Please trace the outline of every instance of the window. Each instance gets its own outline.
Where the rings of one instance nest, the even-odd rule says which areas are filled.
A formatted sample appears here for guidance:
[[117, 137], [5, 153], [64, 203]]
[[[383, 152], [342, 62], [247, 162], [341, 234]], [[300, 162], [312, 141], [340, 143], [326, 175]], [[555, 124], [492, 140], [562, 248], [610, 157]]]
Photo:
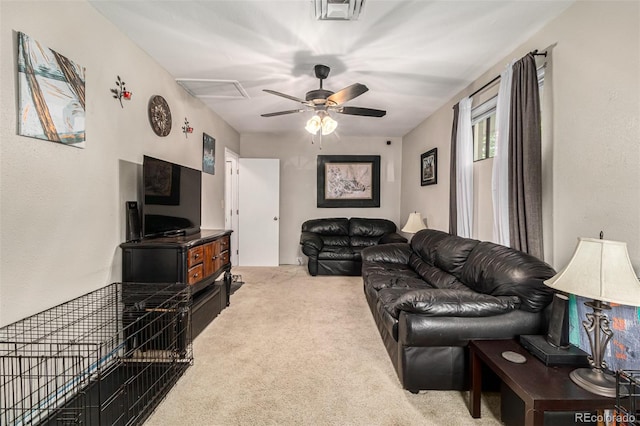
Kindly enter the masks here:
[[472, 126], [474, 146], [474, 161], [484, 160], [495, 156], [496, 135], [496, 129], [495, 125], [496, 119], [496, 113], [497, 95], [482, 104], [472, 109]]
[[[474, 161], [478, 161], [494, 157], [496, 152], [496, 117], [497, 95], [472, 109], [472, 128], [474, 144]], [[537, 68], [537, 74], [539, 87], [540, 105], [542, 105], [543, 90], [546, 63]]]

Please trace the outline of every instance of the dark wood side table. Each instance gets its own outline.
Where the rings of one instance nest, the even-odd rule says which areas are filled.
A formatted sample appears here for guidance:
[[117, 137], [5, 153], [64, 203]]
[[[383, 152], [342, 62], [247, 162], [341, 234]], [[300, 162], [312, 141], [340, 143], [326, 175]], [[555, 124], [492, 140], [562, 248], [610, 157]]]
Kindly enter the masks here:
[[[469, 401], [469, 410], [472, 418], [480, 418], [481, 414], [480, 401], [482, 382], [481, 368], [483, 363], [487, 366], [525, 403], [525, 426], [544, 425], [544, 411], [592, 411], [602, 409], [614, 409], [615, 399], [598, 396], [580, 388], [571, 381], [569, 374], [575, 367], [548, 367], [532, 355], [514, 340], [477, 340], [469, 342], [470, 356], [470, 376], [471, 387]], [[512, 351], [522, 355], [526, 358], [526, 363], [520, 364], [511, 362], [502, 357], [503, 351]]]

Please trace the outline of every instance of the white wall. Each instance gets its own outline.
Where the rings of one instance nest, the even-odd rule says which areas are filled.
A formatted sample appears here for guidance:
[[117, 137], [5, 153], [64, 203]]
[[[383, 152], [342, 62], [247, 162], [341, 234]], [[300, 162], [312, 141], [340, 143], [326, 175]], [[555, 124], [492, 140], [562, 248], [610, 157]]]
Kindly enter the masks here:
[[[403, 137], [402, 150], [403, 165], [401, 178], [402, 186], [401, 206], [400, 213], [401, 217], [408, 217], [409, 213], [416, 211], [420, 212], [425, 220], [428, 227], [448, 232], [449, 222], [448, 218], [449, 192], [450, 144], [453, 113], [452, 104], [448, 104], [438, 110], [417, 127]], [[438, 148], [437, 171], [437, 185], [420, 186], [420, 158], [421, 154], [433, 148]]]
[[[545, 257], [554, 267], [561, 268], [567, 263], [580, 236], [597, 237], [601, 229], [607, 239], [626, 241], [634, 268], [640, 273], [640, 6], [637, 2], [581, 2], [576, 3], [475, 81], [403, 138], [403, 160], [401, 216], [419, 207], [428, 218], [430, 227], [448, 231], [449, 151], [452, 117], [452, 106], [460, 99], [483, 85], [497, 75], [511, 59], [521, 57], [533, 49], [549, 50], [552, 55], [545, 76], [544, 112], [543, 185]], [[422, 187], [413, 177], [418, 175], [418, 160], [420, 153], [438, 146], [439, 160], [438, 186]]]
[[[301, 252], [299, 244], [301, 226], [304, 221], [315, 218], [332, 217], [368, 217], [390, 219], [400, 228], [404, 223], [400, 224], [400, 184], [402, 163], [401, 158], [402, 146], [400, 138], [380, 137], [338, 137], [330, 135], [323, 138], [321, 150], [318, 144], [311, 144], [311, 136], [302, 129], [305, 118], [301, 116], [301, 134], [241, 134], [240, 156], [244, 158], [280, 158], [280, 264], [296, 264], [296, 258], [300, 256], [305, 264], [307, 259]], [[381, 155], [381, 208], [317, 208], [316, 187], [317, 155]], [[386, 141], [392, 141], [389, 146]]]
[[[121, 261], [118, 246], [124, 239], [124, 201], [137, 198], [137, 184], [142, 156], [147, 154], [201, 170], [202, 160], [202, 131], [216, 138], [216, 175], [203, 174], [203, 228], [224, 228], [224, 212], [221, 202], [224, 197], [224, 146], [239, 152], [239, 134], [196, 99], [187, 94], [170, 75], [84, 1], [2, 2], [0, 6], [1, 87], [0, 112], [0, 233], [0, 326], [9, 323], [107, 284], [121, 279]], [[51, 142], [17, 136], [16, 59], [17, 52], [15, 31], [21, 31], [86, 68], [86, 149], [78, 149]], [[163, 95], [171, 108], [173, 121], [171, 134], [164, 138], [157, 137], [148, 125], [147, 102], [153, 94]], [[109, 91], [114, 88], [117, 74], [125, 80], [134, 97], [121, 108]], [[181, 131], [186, 116], [195, 131], [187, 139]]]

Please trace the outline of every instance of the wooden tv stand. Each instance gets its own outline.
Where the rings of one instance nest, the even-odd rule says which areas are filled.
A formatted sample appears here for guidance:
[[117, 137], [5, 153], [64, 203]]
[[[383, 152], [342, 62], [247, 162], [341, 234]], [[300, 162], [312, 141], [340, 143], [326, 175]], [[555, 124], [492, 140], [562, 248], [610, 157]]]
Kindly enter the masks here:
[[[230, 245], [231, 230], [203, 230], [199, 233], [192, 235], [147, 239], [137, 242], [121, 243], [123, 267], [123, 281], [137, 283], [176, 283], [183, 284], [191, 289], [193, 300], [191, 311], [192, 333], [194, 339], [229, 303], [231, 280]], [[215, 280], [223, 274], [221, 282]]]

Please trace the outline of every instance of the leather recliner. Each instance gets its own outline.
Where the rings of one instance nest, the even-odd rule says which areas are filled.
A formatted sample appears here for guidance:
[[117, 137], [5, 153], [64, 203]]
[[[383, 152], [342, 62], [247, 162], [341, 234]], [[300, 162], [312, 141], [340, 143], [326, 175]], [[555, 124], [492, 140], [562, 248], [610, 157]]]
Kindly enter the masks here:
[[385, 346], [404, 388], [414, 392], [427, 389], [468, 390], [468, 341], [475, 339], [511, 339], [523, 334], [545, 334], [547, 325], [546, 308], [552, 300], [554, 290], [544, 285], [543, 281], [555, 275], [555, 271], [546, 263], [528, 254], [497, 244], [459, 237], [435, 230], [426, 229], [416, 233], [410, 244], [391, 244], [368, 248], [362, 251], [364, 291], [370, 308]]
[[300, 241], [302, 251], [308, 258], [308, 269], [311, 276], [322, 275], [344, 275], [359, 276], [361, 272], [361, 252], [364, 248], [380, 244], [403, 242], [408, 240], [396, 233], [396, 225], [391, 221], [385, 219], [365, 218], [324, 218], [309, 220], [303, 223]]

